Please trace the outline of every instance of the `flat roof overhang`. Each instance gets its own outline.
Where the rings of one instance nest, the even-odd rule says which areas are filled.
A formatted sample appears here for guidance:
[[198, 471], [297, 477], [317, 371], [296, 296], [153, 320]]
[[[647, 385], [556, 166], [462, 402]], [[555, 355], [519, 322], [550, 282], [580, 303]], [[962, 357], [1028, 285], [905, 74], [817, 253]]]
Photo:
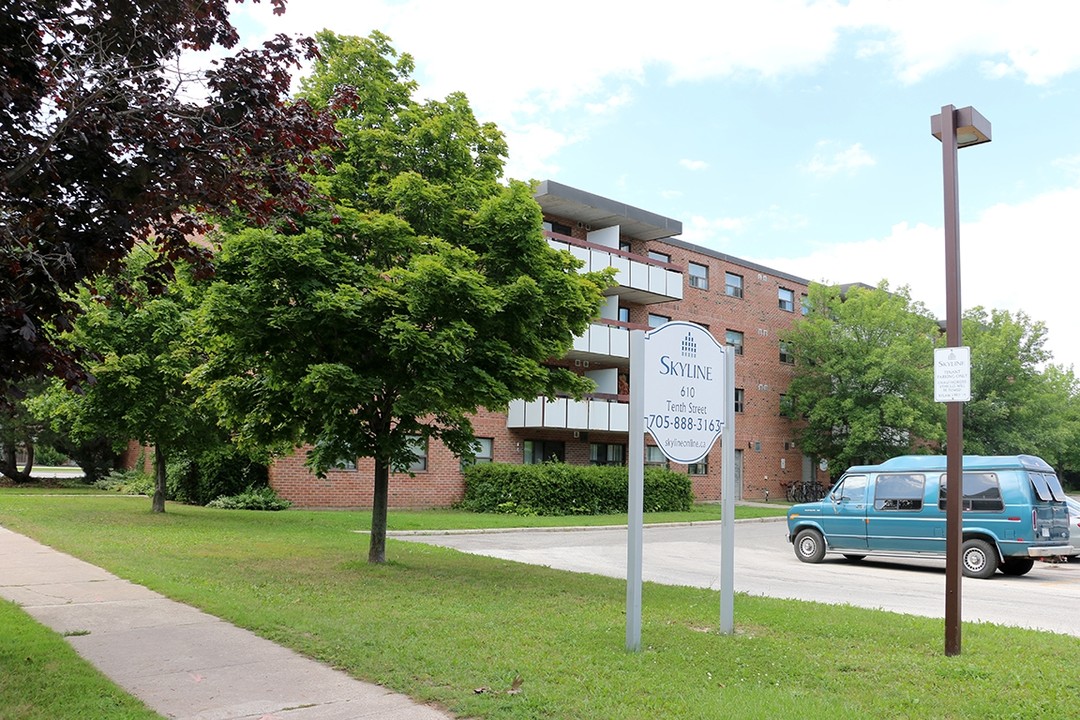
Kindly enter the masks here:
[[681, 234], [683, 225], [680, 221], [669, 218], [550, 180], [540, 182], [534, 197], [546, 213], [580, 223], [594, 230], [619, 225], [621, 234], [640, 240], [655, 240]]

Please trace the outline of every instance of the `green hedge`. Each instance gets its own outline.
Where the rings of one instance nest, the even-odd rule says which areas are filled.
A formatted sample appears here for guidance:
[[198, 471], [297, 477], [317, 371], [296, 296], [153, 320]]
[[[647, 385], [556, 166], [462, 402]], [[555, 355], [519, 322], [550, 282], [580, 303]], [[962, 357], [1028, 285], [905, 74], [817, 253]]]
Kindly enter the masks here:
[[[532, 465], [494, 464], [471, 465], [465, 472], [465, 492], [460, 507], [476, 512], [503, 513], [526, 515], [589, 515], [626, 513], [628, 504], [628, 471], [626, 467], [604, 466], [584, 466], [555, 463]], [[651, 466], [644, 471], [644, 511], [684, 511], [690, 509], [693, 499], [689, 475]]]

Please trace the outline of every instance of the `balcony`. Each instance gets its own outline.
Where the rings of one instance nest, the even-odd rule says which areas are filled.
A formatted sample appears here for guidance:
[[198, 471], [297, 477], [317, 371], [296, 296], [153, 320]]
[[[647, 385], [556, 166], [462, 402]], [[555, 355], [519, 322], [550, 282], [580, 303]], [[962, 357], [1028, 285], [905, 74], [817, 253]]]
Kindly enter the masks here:
[[629, 344], [630, 330], [635, 329], [648, 330], [648, 326], [620, 322], [602, 318], [592, 323], [583, 335], [576, 337], [572, 349], [565, 355], [565, 359], [589, 363], [597, 363], [627, 367], [629, 362]]
[[571, 398], [556, 398], [552, 400], [541, 398], [532, 401], [518, 400], [511, 402], [507, 417], [507, 428], [564, 429], [568, 430], [628, 432], [629, 408], [628, 398], [607, 394], [597, 394], [578, 401]]
[[680, 266], [655, 260], [613, 248], [546, 231], [548, 242], [554, 249], [567, 251], [583, 262], [583, 271], [597, 271], [612, 267], [616, 269], [617, 286], [608, 290], [608, 294], [616, 295], [627, 302], [647, 305], [683, 299], [683, 272]]

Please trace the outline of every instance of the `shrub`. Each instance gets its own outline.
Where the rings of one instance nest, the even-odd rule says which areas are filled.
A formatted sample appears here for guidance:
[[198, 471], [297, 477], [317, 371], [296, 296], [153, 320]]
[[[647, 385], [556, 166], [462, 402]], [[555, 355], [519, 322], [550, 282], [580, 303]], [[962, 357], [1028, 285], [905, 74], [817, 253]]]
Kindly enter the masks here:
[[[628, 471], [626, 467], [604, 466], [582, 466], [557, 463], [522, 465], [493, 463], [473, 465], [466, 469], [464, 498], [459, 507], [476, 512], [509, 513], [524, 515], [586, 515], [626, 513], [628, 505]], [[692, 492], [689, 476], [662, 468], [646, 468], [644, 482], [644, 510], [649, 511], [686, 511], [692, 506]]]
[[271, 488], [267, 487], [255, 488], [250, 487], [239, 494], [219, 497], [207, 503], [207, 507], [222, 509], [236, 509], [274, 511], [284, 510], [291, 506], [290, 502], [277, 496]]
[[94, 487], [103, 490], [130, 495], [153, 495], [155, 487], [154, 478], [146, 473], [136, 469], [112, 470], [107, 476], [94, 482]]
[[191, 504], [204, 505], [221, 496], [236, 496], [250, 489], [268, 487], [267, 465], [254, 462], [230, 446], [223, 446], [199, 453], [180, 455], [167, 464], [167, 478], [168, 496], [174, 500]]

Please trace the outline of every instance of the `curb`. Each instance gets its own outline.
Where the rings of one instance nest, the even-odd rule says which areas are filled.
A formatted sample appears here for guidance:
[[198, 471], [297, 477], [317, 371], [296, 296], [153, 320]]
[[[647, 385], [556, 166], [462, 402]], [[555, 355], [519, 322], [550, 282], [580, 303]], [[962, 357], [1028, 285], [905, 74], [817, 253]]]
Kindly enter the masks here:
[[[561, 526], [539, 527], [495, 528], [434, 530], [411, 530], [387, 531], [387, 537], [432, 536], [517, 533], [526, 532], [582, 532], [612, 530], [626, 530], [626, 525], [607, 525], [605, 526]], [[721, 520], [713, 521], [699, 521], [644, 524], [644, 528], [673, 527], [712, 526], [721, 526]], [[734, 521], [736, 524], [745, 523], [761, 523], [786, 521], [786, 515], [772, 517], [748, 518]], [[371, 530], [353, 530], [354, 533], [369, 534]]]

